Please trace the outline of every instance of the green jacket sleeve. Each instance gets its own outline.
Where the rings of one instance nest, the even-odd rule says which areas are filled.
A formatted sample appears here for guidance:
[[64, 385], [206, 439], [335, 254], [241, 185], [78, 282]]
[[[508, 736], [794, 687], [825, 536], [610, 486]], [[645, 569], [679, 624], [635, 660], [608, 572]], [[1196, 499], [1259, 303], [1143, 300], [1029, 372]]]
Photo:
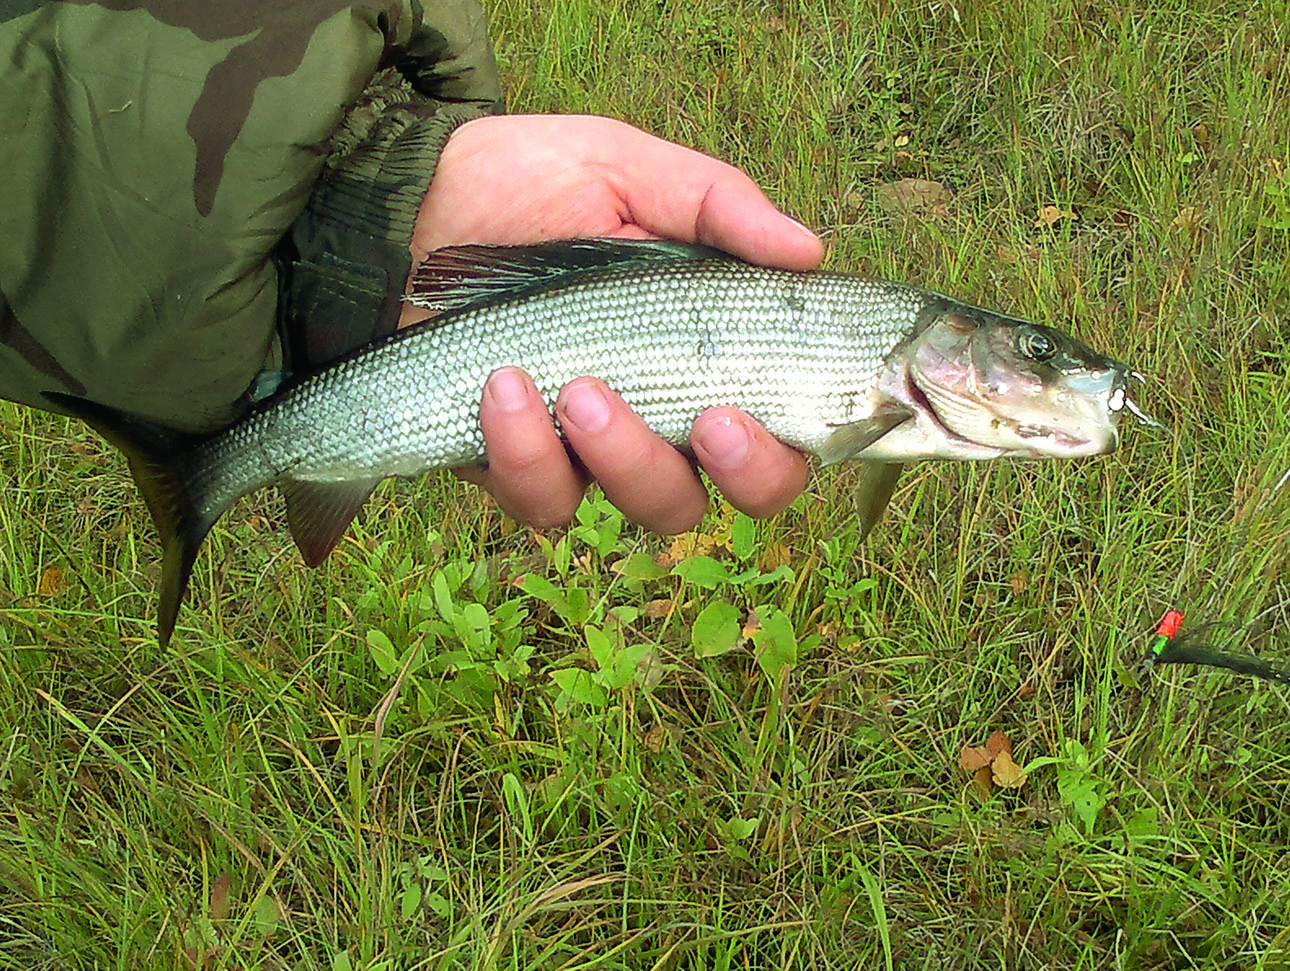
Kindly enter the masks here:
[[397, 307], [413, 220], [443, 145], [458, 123], [500, 108], [500, 91], [480, 9], [470, 0], [351, 2], [340, 0], [222, 0], [218, 3], [141, 0], [100, 5], [92, 0], [0, 0], [0, 214], [0, 396], [44, 408], [43, 391], [66, 391], [177, 429], [201, 430], [224, 424], [243, 406], [257, 373], [281, 367], [280, 315], [288, 332], [315, 309], [324, 322], [352, 299], [362, 326], [381, 331]]

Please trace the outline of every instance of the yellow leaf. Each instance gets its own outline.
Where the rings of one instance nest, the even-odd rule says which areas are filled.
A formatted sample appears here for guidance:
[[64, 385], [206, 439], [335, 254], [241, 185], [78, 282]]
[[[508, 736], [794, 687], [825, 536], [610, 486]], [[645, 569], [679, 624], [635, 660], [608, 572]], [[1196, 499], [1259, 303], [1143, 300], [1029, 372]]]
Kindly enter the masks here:
[[676, 536], [664, 554], [660, 558], [664, 565], [671, 566], [690, 557], [709, 555], [716, 547], [725, 545], [728, 549], [728, 544], [722, 544], [718, 538], [707, 534], [695, 532], [690, 532]]
[[1191, 230], [1199, 227], [1204, 222], [1204, 212], [1200, 206], [1189, 206], [1180, 210], [1169, 224], [1169, 229], [1184, 230]]
[[1079, 218], [1073, 211], [1064, 210], [1052, 205], [1047, 205], [1041, 208], [1039, 216], [1035, 223], [1035, 227], [1050, 227], [1059, 221], [1065, 219], [1075, 220]]
[[758, 565], [761, 571], [768, 573], [773, 571], [782, 565], [790, 564], [792, 559], [792, 552], [786, 545], [779, 543], [769, 543], [764, 546], [758, 559]]
[[997, 755], [992, 763], [992, 777], [995, 784], [1003, 788], [1016, 789], [1020, 788], [1024, 785], [1026, 776], [1007, 751], [1002, 751]]

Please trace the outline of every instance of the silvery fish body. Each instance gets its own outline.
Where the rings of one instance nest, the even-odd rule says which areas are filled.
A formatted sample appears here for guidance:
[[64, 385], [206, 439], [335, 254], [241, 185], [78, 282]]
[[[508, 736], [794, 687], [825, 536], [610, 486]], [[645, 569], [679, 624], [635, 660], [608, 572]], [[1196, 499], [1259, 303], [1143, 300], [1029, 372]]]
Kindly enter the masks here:
[[[125, 451], [166, 544], [159, 628], [168, 639], [199, 543], [236, 497], [276, 482], [286, 499], [292, 535], [311, 566], [326, 557], [374, 486], [384, 478], [487, 461], [478, 417], [482, 390], [491, 372], [512, 364], [526, 369], [551, 407], [562, 385], [584, 374], [603, 378], [662, 437], [684, 448], [693, 420], [710, 406], [731, 405], [754, 415], [773, 435], [830, 463], [851, 458], [892, 464], [921, 458], [1067, 457], [1114, 449], [1122, 410], [1138, 413], [1126, 393], [1130, 370], [1050, 328], [976, 308], [918, 288], [837, 273], [799, 273], [752, 266], [703, 248], [656, 242], [585, 240], [525, 247], [468, 246], [437, 252], [416, 271], [409, 300], [439, 316], [357, 352], [272, 396], [235, 425], [202, 440], [158, 448], [159, 429], [138, 435], [139, 422], [77, 398], [50, 396], [79, 413]], [[900, 465], [889, 468], [875, 507], [880, 513]]]
[[888, 354], [910, 335], [928, 296], [912, 288], [836, 274], [804, 274], [762, 269], [723, 259], [606, 270], [558, 289], [499, 300], [401, 334], [298, 385], [202, 449], [196, 464], [218, 469], [223, 487], [208, 496], [213, 508], [282, 476], [324, 482], [416, 474], [431, 468], [482, 463], [487, 456], [478, 416], [483, 383], [494, 370], [507, 365], [523, 366], [552, 406], [560, 388], [575, 377], [592, 374], [607, 381], [661, 438], [685, 444], [694, 419], [706, 408], [725, 404], [749, 411], [782, 441], [817, 454], [837, 427], [871, 416], [873, 394]]

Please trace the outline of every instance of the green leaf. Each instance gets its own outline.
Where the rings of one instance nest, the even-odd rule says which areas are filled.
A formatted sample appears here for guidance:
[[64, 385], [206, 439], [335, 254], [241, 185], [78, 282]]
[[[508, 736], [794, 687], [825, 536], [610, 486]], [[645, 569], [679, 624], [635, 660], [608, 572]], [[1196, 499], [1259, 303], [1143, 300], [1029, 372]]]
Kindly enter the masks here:
[[691, 629], [691, 635], [695, 656], [700, 658], [719, 656], [728, 652], [736, 646], [740, 634], [739, 611], [732, 605], [719, 601], [714, 601], [703, 608], [695, 620]]
[[755, 833], [759, 824], [760, 817], [754, 817], [746, 820], [739, 817], [735, 817], [727, 822], [725, 828], [728, 835], [736, 841], [742, 841], [747, 839]]
[[1152, 807], [1146, 807], [1135, 812], [1123, 821], [1123, 831], [1126, 838], [1131, 844], [1158, 836], [1160, 831], [1156, 810]]
[[280, 924], [281, 916], [279, 908], [275, 900], [271, 897], [262, 895], [256, 898], [252, 907], [253, 919], [257, 932], [263, 936], [268, 936], [274, 932]]
[[580, 587], [570, 587], [566, 593], [566, 603], [565, 608], [562, 612], [557, 606], [557, 612], [562, 614], [569, 623], [575, 626], [580, 626], [586, 623], [590, 616], [590, 600], [588, 591]]
[[537, 574], [525, 574], [520, 583], [520, 589], [527, 594], [547, 604], [558, 611], [563, 611], [565, 607], [564, 596], [555, 585], [544, 577]]
[[597, 540], [596, 545], [597, 553], [603, 558], [612, 553], [617, 545], [621, 532], [623, 521], [621, 513], [611, 507], [604, 519], [597, 529]]
[[636, 680], [638, 667], [642, 661], [651, 653], [652, 645], [647, 642], [616, 651], [609, 665], [601, 671], [600, 682], [611, 691], [619, 690]]
[[400, 663], [398, 653], [389, 637], [378, 629], [372, 629], [367, 632], [366, 639], [370, 656], [382, 674], [387, 677], [391, 677], [397, 674], [400, 668]]
[[455, 611], [450, 590], [449, 589], [447, 579], [442, 571], [436, 571], [432, 579], [432, 590], [436, 608], [443, 619], [450, 624], [454, 622]]
[[614, 640], [598, 628], [590, 625], [584, 628], [584, 634], [590, 651], [599, 669], [603, 670], [609, 667], [612, 662], [616, 649]]
[[570, 570], [572, 555], [570, 538], [566, 535], [557, 541], [554, 550], [553, 566], [561, 578], [567, 578]]
[[756, 524], [749, 516], [741, 512], [736, 514], [731, 529], [732, 550], [736, 558], [743, 560], [747, 559], [755, 552]]
[[477, 603], [467, 603], [454, 617], [453, 624], [456, 634], [474, 657], [480, 657], [486, 654], [490, 643], [490, 619], [486, 607]]
[[527, 610], [523, 608], [521, 601], [513, 599], [504, 601], [493, 609], [493, 618], [494, 624], [498, 631], [507, 631], [518, 628], [527, 616]]
[[786, 666], [797, 664], [797, 643], [793, 626], [784, 612], [775, 607], [765, 606], [757, 608], [761, 626], [752, 634], [757, 650], [757, 661], [763, 672], [772, 680], [777, 679]]
[[621, 604], [613, 607], [606, 613], [606, 622], [623, 626], [627, 626], [635, 622], [640, 617], [641, 609], [631, 605]]
[[644, 581], [651, 581], [667, 575], [668, 571], [657, 563], [649, 553], [643, 551], [639, 551], [628, 556], [618, 560], [611, 566], [611, 570], [626, 578]]
[[888, 918], [880, 885], [877, 877], [857, 860], [856, 865], [858, 874], [865, 888], [873, 914], [879, 937], [884, 949], [885, 967], [889, 971], [893, 968], [893, 955]]
[[567, 710], [571, 703], [585, 704], [594, 707], [602, 707], [608, 702], [608, 694], [605, 688], [594, 682], [589, 672], [582, 669], [563, 669], [552, 672], [552, 677], [560, 691], [560, 696], [557, 700], [557, 707]]
[[701, 588], [714, 589], [723, 584], [729, 583], [731, 578], [728, 569], [718, 561], [708, 556], [698, 556], [680, 562], [673, 568], [672, 573]]
[[782, 564], [768, 573], [760, 573], [748, 581], [748, 586], [761, 586], [773, 584], [783, 581], [792, 583], [795, 578], [795, 574], [791, 567], [786, 564]]
[[1068, 807], [1080, 822], [1085, 835], [1091, 835], [1097, 818], [1106, 802], [1096, 779], [1077, 769], [1058, 769], [1057, 774], [1057, 787], [1061, 802]]
[[530, 812], [528, 796], [522, 784], [514, 773], [508, 772], [503, 775], [502, 784], [502, 791], [508, 814], [519, 822], [520, 827], [526, 841], [531, 844], [533, 839], [533, 827]]
[[405, 923], [411, 922], [418, 912], [422, 904], [423, 890], [419, 882], [412, 882], [407, 885], [401, 896], [401, 908], [402, 918]]

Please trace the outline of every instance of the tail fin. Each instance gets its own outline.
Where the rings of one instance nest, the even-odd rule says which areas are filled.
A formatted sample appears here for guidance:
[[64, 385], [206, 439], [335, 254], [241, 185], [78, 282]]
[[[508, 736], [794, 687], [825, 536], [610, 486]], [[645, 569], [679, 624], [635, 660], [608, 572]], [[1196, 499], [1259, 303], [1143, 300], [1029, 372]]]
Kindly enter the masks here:
[[55, 392], [46, 392], [45, 397], [55, 406], [80, 418], [125, 455], [135, 482], [149, 509], [163, 546], [163, 564], [158, 621], [158, 635], [161, 646], [168, 646], [196, 556], [206, 535], [225, 510], [219, 509], [202, 514], [189, 491], [189, 481], [185, 473], [184, 454], [191, 438], [86, 399]]

